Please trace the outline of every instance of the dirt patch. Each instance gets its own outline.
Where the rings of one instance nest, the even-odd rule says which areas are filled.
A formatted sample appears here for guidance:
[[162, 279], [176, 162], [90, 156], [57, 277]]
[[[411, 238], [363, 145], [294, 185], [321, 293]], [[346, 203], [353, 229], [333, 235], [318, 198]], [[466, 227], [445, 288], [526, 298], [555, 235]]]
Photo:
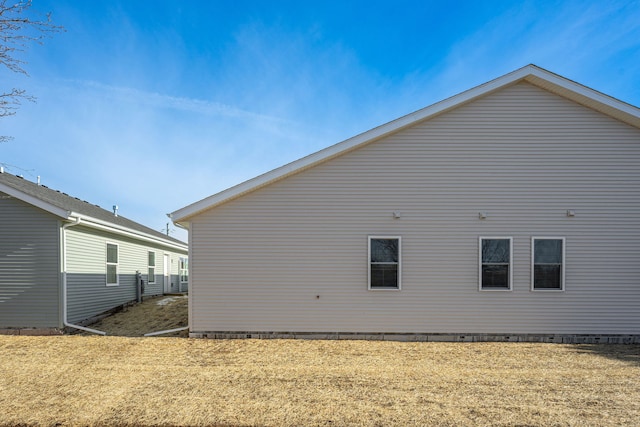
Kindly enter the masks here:
[[[108, 336], [140, 337], [147, 333], [174, 329], [188, 326], [188, 296], [163, 296], [146, 299], [141, 303], [130, 306], [123, 310], [107, 317], [88, 327], [106, 332]], [[188, 337], [188, 330], [161, 336], [167, 337]], [[84, 332], [80, 335], [93, 335]]]

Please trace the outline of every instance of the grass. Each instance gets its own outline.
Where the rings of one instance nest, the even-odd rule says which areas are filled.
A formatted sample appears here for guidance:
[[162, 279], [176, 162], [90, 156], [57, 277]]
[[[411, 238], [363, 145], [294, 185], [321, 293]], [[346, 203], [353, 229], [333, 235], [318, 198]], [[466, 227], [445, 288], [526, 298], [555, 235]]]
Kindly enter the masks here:
[[[90, 325], [91, 328], [106, 332], [110, 336], [140, 337], [146, 333], [176, 329], [188, 325], [188, 298], [184, 296], [161, 296], [145, 299], [142, 303], [134, 305]], [[188, 331], [163, 335], [167, 337], [177, 336], [188, 337]], [[82, 335], [94, 335], [89, 332]]]
[[169, 425], [226, 426], [385, 426], [394, 425], [453, 426], [637, 426], [640, 419], [640, 346], [569, 345], [517, 343], [417, 343], [354, 341], [256, 340], [206, 340], [175, 338], [142, 338], [79, 336], [44, 337], [0, 336], [0, 425]]

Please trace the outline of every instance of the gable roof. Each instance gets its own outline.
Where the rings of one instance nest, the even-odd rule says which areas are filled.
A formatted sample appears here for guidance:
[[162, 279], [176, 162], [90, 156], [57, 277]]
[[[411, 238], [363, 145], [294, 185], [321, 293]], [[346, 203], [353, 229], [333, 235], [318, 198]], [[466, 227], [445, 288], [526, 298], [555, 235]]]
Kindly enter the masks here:
[[503, 76], [387, 123], [261, 175], [168, 214], [174, 223], [187, 224], [191, 217], [248, 193], [329, 160], [420, 122], [458, 107], [506, 87], [524, 81], [558, 95], [635, 127], [640, 128], [640, 109], [536, 66], [531, 64]]
[[36, 184], [21, 177], [0, 171], [0, 191], [46, 211], [66, 221], [75, 221], [79, 219], [86, 225], [107, 230], [119, 234], [125, 234], [131, 237], [161, 244], [184, 250], [188, 249], [186, 243], [121, 216], [116, 216], [111, 212], [90, 203], [49, 188], [43, 185]]

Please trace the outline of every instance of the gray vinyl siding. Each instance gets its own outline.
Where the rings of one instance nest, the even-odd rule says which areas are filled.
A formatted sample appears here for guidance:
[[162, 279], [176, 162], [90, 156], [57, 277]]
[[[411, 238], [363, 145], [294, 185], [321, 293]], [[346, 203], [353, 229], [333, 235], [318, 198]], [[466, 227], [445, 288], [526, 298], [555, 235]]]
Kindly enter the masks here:
[[176, 293], [180, 292], [179, 267], [179, 256], [171, 255], [169, 269], [170, 284], [169, 289], [171, 293]]
[[[186, 257], [186, 255], [162, 250], [156, 250], [155, 283], [150, 284], [146, 287], [150, 290], [145, 292], [145, 294], [149, 293], [157, 295], [165, 293], [166, 288], [166, 293], [177, 293], [182, 292], [180, 285], [178, 271], [179, 273], [179, 261], [180, 257]], [[168, 276], [164, 270], [164, 256], [169, 254], [169, 269]], [[165, 287], [165, 280], [168, 280], [169, 284]], [[186, 292], [186, 286], [182, 286], [184, 287]]]
[[155, 281], [151, 284], [151, 279], [148, 274], [148, 268], [145, 268], [143, 272], [145, 283], [145, 295], [162, 295], [164, 282], [163, 281], [163, 251], [159, 249], [156, 248], [152, 249], [148, 249], [145, 253], [145, 262], [148, 264], [146, 256], [148, 255], [148, 251], [152, 250], [155, 251]]
[[170, 283], [169, 284], [169, 293], [179, 293], [188, 291], [188, 283], [180, 283], [179, 270], [179, 261], [180, 257], [188, 258], [186, 253], [170, 252], [166, 251], [163, 253], [167, 253], [170, 255], [169, 276]]
[[[70, 322], [79, 322], [137, 299], [135, 277], [137, 270], [141, 273], [146, 283], [148, 279], [148, 251], [156, 251], [156, 283], [145, 286], [144, 297], [163, 294], [162, 277], [163, 271], [162, 254], [169, 252], [177, 264], [178, 254], [167, 250], [160, 246], [100, 231], [80, 225], [67, 228], [67, 255], [68, 317]], [[118, 244], [118, 286], [106, 286], [106, 247], [107, 243]]]
[[[526, 83], [519, 83], [328, 161], [190, 218], [191, 332], [232, 331], [340, 332], [640, 334], [640, 130]], [[367, 236], [402, 236], [402, 291], [367, 291]], [[478, 237], [513, 237], [513, 290], [509, 292], [482, 292], [478, 290]], [[565, 292], [531, 292], [531, 237], [564, 237], [566, 241]], [[566, 217], [567, 209], [575, 210], [575, 217]], [[487, 219], [479, 220], [478, 212], [487, 212]], [[400, 219], [393, 219], [393, 211], [401, 212]]]
[[59, 281], [60, 263], [58, 255], [59, 243], [59, 222], [53, 215], [0, 192], [0, 328], [51, 328], [60, 327], [59, 298]]

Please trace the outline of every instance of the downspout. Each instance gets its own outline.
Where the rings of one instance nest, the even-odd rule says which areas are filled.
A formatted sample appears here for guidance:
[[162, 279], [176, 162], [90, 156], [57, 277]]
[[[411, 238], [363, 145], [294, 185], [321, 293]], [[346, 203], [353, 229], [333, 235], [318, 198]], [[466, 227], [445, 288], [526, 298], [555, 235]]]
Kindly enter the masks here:
[[188, 248], [189, 248], [187, 253], [189, 258], [188, 271], [189, 282], [188, 283], [189, 288], [188, 311], [188, 326], [166, 331], [162, 331], [149, 333], [143, 336], [152, 336], [181, 331], [186, 330], [191, 330], [192, 314], [191, 315], [192, 303], [192, 296], [191, 271], [192, 266], [191, 259], [192, 235], [190, 228], [190, 222], [186, 222], [186, 226], [181, 223], [175, 222], [171, 213], [166, 214], [175, 225], [183, 229], [188, 231]]
[[62, 262], [63, 276], [62, 281], [63, 287], [62, 291], [63, 297], [62, 307], [63, 315], [63, 322], [64, 326], [101, 335], [106, 335], [106, 332], [101, 331], [69, 323], [67, 319], [68, 314], [67, 305], [67, 258], [66, 235], [66, 229], [72, 226], [80, 225], [81, 220], [79, 217], [72, 223], [67, 223], [62, 226]]
[[144, 334], [144, 337], [147, 337], [160, 335], [165, 334], [187, 330], [189, 329], [189, 326], [185, 326], [187, 327], [182, 327], [173, 329], [155, 332], [148, 333]]

